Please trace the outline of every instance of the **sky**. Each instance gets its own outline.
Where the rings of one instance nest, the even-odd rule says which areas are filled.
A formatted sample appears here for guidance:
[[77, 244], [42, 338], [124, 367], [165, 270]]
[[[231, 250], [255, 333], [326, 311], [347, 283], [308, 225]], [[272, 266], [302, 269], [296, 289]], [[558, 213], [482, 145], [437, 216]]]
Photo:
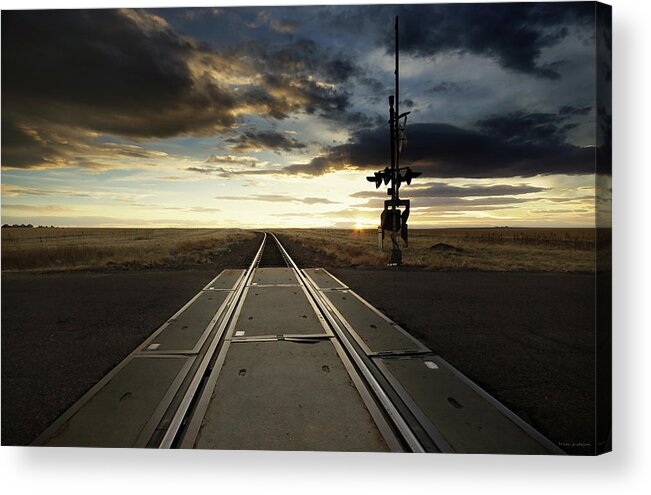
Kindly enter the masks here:
[[2, 223], [92, 227], [320, 227], [365, 228], [377, 226], [386, 191], [366, 181], [366, 176], [389, 165], [388, 96], [393, 94], [394, 17], [400, 15], [400, 111], [410, 111], [401, 163], [423, 174], [401, 190], [401, 196], [412, 199], [410, 227], [594, 227], [596, 211], [610, 216], [610, 29], [596, 25], [594, 3], [468, 4], [32, 11], [2, 11]]

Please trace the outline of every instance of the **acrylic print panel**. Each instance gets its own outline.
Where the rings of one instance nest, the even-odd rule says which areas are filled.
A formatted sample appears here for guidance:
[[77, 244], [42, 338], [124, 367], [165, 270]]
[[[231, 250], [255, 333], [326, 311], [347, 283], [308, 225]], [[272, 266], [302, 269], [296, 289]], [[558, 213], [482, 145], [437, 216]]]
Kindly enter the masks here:
[[2, 12], [2, 385], [2, 445], [282, 450], [592, 455], [610, 451], [611, 7], [593, 2], [525, 3], [12, 11]]

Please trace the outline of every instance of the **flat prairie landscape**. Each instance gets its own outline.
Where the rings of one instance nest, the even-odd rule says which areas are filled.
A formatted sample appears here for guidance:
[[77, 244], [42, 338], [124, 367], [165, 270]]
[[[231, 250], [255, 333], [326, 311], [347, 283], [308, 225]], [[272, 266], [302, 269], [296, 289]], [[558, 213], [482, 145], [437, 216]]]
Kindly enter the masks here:
[[[403, 264], [433, 270], [528, 271], [557, 272], [590, 272], [595, 271], [597, 234], [595, 229], [535, 229], [488, 228], [484, 229], [441, 229], [411, 230], [409, 234], [409, 247], [403, 250]], [[311, 229], [287, 229], [278, 231], [307, 249], [318, 252], [328, 257], [333, 265], [341, 267], [353, 265], [378, 266], [386, 265], [391, 244], [390, 238], [385, 236], [382, 251], [378, 249], [378, 234], [376, 229], [343, 230]], [[608, 244], [610, 236], [606, 233], [598, 239]]]
[[[2, 228], [2, 269], [6, 271], [25, 270], [45, 271], [113, 269], [166, 268], [212, 264], [238, 244], [253, 238], [253, 231], [234, 229], [40, 228]], [[403, 250], [404, 265], [432, 270], [530, 271], [557, 272], [591, 272], [595, 270], [597, 233], [594, 229], [525, 229], [496, 228], [492, 229], [436, 229], [410, 230], [409, 247]], [[383, 250], [378, 249], [378, 235], [376, 229], [274, 229], [279, 233], [294, 242], [328, 260], [328, 265], [333, 267], [364, 266], [385, 266], [392, 241], [385, 236]]]
[[140, 229], [118, 228], [2, 228], [2, 271], [31, 270], [52, 271], [94, 269], [111, 269], [166, 268], [180, 266], [212, 264], [228, 254], [233, 245], [254, 238], [254, 233], [235, 229]]

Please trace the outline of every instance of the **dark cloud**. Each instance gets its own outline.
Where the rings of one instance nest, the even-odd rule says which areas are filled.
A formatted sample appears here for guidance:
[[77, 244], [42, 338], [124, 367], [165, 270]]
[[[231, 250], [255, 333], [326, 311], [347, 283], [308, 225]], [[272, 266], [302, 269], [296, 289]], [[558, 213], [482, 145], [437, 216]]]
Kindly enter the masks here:
[[286, 166], [282, 170], [288, 174], [307, 175], [322, 175], [328, 172], [334, 171], [338, 169], [345, 168], [347, 161], [340, 159], [338, 161], [337, 157], [341, 158], [340, 151], [348, 145], [344, 145], [343, 147], [340, 146], [331, 148], [329, 154], [324, 156], [318, 156], [312, 159], [309, 163], [303, 164], [298, 164]]
[[612, 175], [612, 116], [610, 106], [599, 106], [597, 110], [597, 169], [600, 174], [608, 175]]
[[[282, 119], [296, 112], [305, 112], [354, 126], [368, 125], [369, 120], [364, 114], [348, 111], [350, 94], [344, 87], [352, 77], [362, 74], [348, 55], [328, 50], [311, 40], [282, 38], [274, 43], [250, 42], [219, 53], [208, 46], [176, 33], [164, 19], [141, 10], [101, 10], [11, 11], [2, 14], [2, 100], [3, 165], [13, 167], [68, 166], [70, 157], [69, 143], [78, 149], [94, 147], [97, 134], [111, 134], [133, 139], [164, 138], [182, 135], [208, 135], [230, 130], [243, 113]], [[90, 132], [77, 132], [75, 143], [43, 139], [53, 126]], [[260, 142], [268, 141], [273, 149], [302, 149], [305, 145], [292, 140], [277, 143], [267, 134]], [[259, 21], [286, 33], [296, 24], [291, 21], [280, 22], [263, 15]], [[40, 129], [40, 140], [32, 133], [25, 131], [25, 126]]]
[[300, 38], [288, 43], [276, 44], [254, 41], [240, 45], [239, 52], [251, 57], [257, 68], [262, 69], [265, 73], [294, 75], [298, 77], [311, 75], [327, 83], [343, 83], [361, 72], [350, 56], [342, 52], [329, 49], [313, 40]]
[[199, 167], [195, 166], [194, 166], [184, 168], [187, 171], [208, 175], [213, 174], [217, 174], [225, 173], [229, 172], [223, 167], [207, 166]]
[[407, 98], [401, 101], [401, 108], [411, 109], [415, 107], [416, 103], [411, 99]]
[[237, 105], [235, 97], [204, 73], [192, 71], [191, 62], [200, 62], [207, 69], [218, 62], [209, 50], [176, 34], [159, 18], [136, 11], [110, 10], [58, 10], [49, 12], [29, 11], [6, 11], [2, 17], [2, 51], [4, 118], [6, 113], [17, 120], [33, 117], [107, 133], [138, 137], [163, 137], [230, 127], [236, 121], [233, 112]]
[[[43, 163], [45, 157], [51, 163], [61, 162], [63, 158], [62, 154], [58, 152], [55, 146], [49, 145], [46, 141], [35, 139], [34, 134], [24, 127], [20, 127], [13, 122], [10, 122], [3, 110], [2, 119], [2, 165], [20, 168], [28, 168]], [[7, 104], [3, 93], [3, 97], [6, 109]]]
[[[597, 76], [596, 80], [597, 98], [597, 123], [596, 136], [598, 153], [597, 154], [597, 169], [600, 174], [611, 175], [612, 171], [612, 8], [605, 4], [596, 4], [597, 20], [598, 27], [596, 48], [597, 62]], [[603, 187], [599, 187], [596, 193], [600, 196], [604, 195]]]
[[578, 125], [572, 122], [566, 122], [573, 117], [584, 115], [590, 112], [593, 107], [562, 106], [557, 113], [540, 113], [512, 112], [507, 114], [491, 116], [478, 121], [477, 125], [480, 130], [489, 136], [512, 143], [531, 144], [562, 144], [566, 140], [568, 132]]
[[457, 92], [462, 90], [463, 86], [458, 83], [454, 82], [446, 81], [442, 81], [437, 83], [430, 87], [427, 91], [429, 93], [440, 93]]
[[288, 19], [281, 19], [277, 20], [270, 20], [270, 26], [276, 31], [282, 33], [291, 33], [295, 32], [300, 25], [299, 21]]
[[[550, 63], [543, 63], [539, 60], [543, 49], [559, 44], [569, 33], [568, 26], [576, 25], [589, 26], [594, 23], [594, 4], [587, 2], [564, 2], [558, 3], [451, 4], [427, 5], [404, 5], [397, 8], [397, 12], [400, 16], [401, 36], [401, 50], [420, 56], [429, 56], [439, 53], [466, 52], [495, 59], [504, 68], [549, 79], [560, 78], [559, 69], [563, 61], [557, 60]], [[393, 51], [393, 32], [383, 38], [388, 51]]]
[[371, 7], [359, 6], [333, 9], [325, 13], [329, 20], [331, 29], [345, 34], [365, 32], [376, 43], [386, 48], [387, 52], [393, 53], [394, 47], [393, 16], [400, 15], [400, 52], [422, 57], [429, 57], [439, 54], [472, 54], [493, 59], [506, 69], [546, 79], [558, 79], [565, 60], [540, 61], [543, 50], [557, 45], [567, 37], [574, 28], [592, 31], [595, 20], [595, 5], [590, 2], [533, 2], [529, 3], [459, 3], [423, 5], [378, 5]]
[[[435, 213], [481, 211], [503, 210], [510, 208], [519, 208], [524, 204], [533, 201], [527, 199], [502, 197], [504, 198], [488, 198], [469, 200], [458, 198], [428, 198], [420, 199], [412, 204], [411, 209], [413, 217], [428, 213]], [[383, 207], [384, 200], [378, 198], [359, 205], [355, 205], [351, 208], [310, 213], [310, 218], [346, 218], [354, 220], [354, 224], [358, 222], [361, 214], [375, 212]], [[292, 211], [271, 215], [284, 218], [295, 217], [304, 217], [304, 213]]]
[[[474, 199], [468, 199], [449, 197], [442, 198], [432, 197], [427, 198], [420, 198], [412, 204], [412, 209], [415, 211], [421, 210], [438, 211], [461, 211], [484, 210], [491, 210], [508, 208], [511, 205], [519, 205], [537, 200], [535, 198], [527, 199], [521, 198], [505, 197]], [[369, 199], [366, 203], [354, 206], [376, 209], [383, 208], [384, 199]]]
[[257, 91], [248, 91], [242, 95], [248, 101], [259, 103], [270, 109], [268, 114], [279, 119], [287, 117], [289, 113], [301, 111], [337, 122], [353, 124], [360, 123], [367, 123], [369, 119], [364, 114], [358, 113], [351, 114], [349, 111], [351, 94], [343, 86], [332, 83], [324, 84], [308, 74], [288, 73], [275, 73], [265, 74], [263, 83], [266, 95], [276, 95], [261, 98]]
[[173, 136], [184, 134], [207, 134], [230, 128], [236, 121], [237, 98], [207, 72], [225, 67], [229, 63], [207, 48], [174, 33], [162, 19], [143, 12], [130, 10], [54, 10], [50, 11], [7, 11], [2, 15], [2, 97], [3, 167], [87, 166], [88, 160], [80, 159], [81, 155], [96, 152], [102, 145], [95, 140], [97, 134], [112, 134], [134, 139]]
[[256, 195], [244, 196], [224, 196], [218, 197], [215, 199], [226, 200], [252, 201], [283, 203], [299, 203], [311, 205], [318, 204], [338, 204], [338, 202], [332, 201], [326, 198], [314, 197], [297, 198], [288, 195], [278, 194], [254, 194]]
[[211, 155], [207, 160], [206, 158], [206, 163], [220, 163], [224, 164], [245, 165], [255, 166], [259, 163], [258, 159], [254, 157], [244, 156], [222, 155]]
[[389, 94], [393, 91], [385, 87], [385, 86], [382, 82], [375, 78], [370, 76], [361, 76], [357, 79], [359, 83], [367, 87], [372, 91], [378, 93], [385, 93]]
[[[409, 190], [409, 197], [459, 197], [482, 196], [511, 196], [534, 193], [544, 191], [544, 188], [526, 185], [509, 185], [505, 184], [489, 185], [457, 186], [442, 182], [432, 182], [423, 184], [413, 185]], [[351, 197], [360, 198], [386, 197], [386, 193], [383, 191], [362, 191], [352, 194]]]
[[307, 145], [283, 133], [275, 131], [247, 131], [237, 136], [227, 139], [226, 142], [230, 143], [229, 148], [239, 152], [251, 152], [267, 150], [282, 151], [288, 152], [305, 149]]
[[121, 163], [132, 163], [137, 160], [139, 166], [154, 166], [160, 159], [168, 157], [167, 153], [133, 144], [106, 142], [86, 131], [59, 125], [42, 125], [38, 127], [20, 123], [15, 125], [5, 116], [3, 107], [2, 148], [2, 167], [25, 168], [50, 167], [69, 167], [74, 166], [97, 169], [106, 169], [118, 166]]
[[2, 183], [2, 195], [6, 197], [23, 196], [55, 196], [78, 197], [93, 197], [92, 193], [81, 191], [65, 188], [44, 188], [28, 187], [12, 184]]
[[278, 33], [287, 34], [293, 33], [298, 28], [299, 24], [297, 21], [288, 19], [275, 19], [270, 14], [270, 10], [260, 10], [257, 14], [255, 20], [246, 23], [247, 27], [255, 29], [265, 26]]
[[206, 175], [211, 175], [222, 178], [227, 178], [247, 176], [280, 175], [278, 176], [286, 175], [283, 169], [262, 168], [252, 169], [236, 170], [218, 166], [208, 165], [206, 166], [194, 166], [186, 167], [184, 170]]
[[[573, 128], [564, 115], [554, 114], [516, 112], [503, 115], [492, 116], [478, 121], [476, 129], [466, 129], [443, 123], [412, 124], [407, 130], [408, 143], [403, 156], [403, 162], [424, 173], [426, 177], [450, 178], [455, 177], [477, 178], [506, 177], [526, 177], [548, 174], [586, 174], [595, 172], [595, 147], [579, 147], [565, 142], [566, 133]], [[385, 126], [370, 130], [355, 132], [348, 143], [330, 148], [327, 153], [314, 159], [310, 163], [285, 167], [286, 173], [318, 175], [341, 168], [356, 168], [369, 169], [382, 168], [388, 164], [389, 145]]]
[[276, 118], [285, 118], [290, 112], [303, 111], [328, 119], [355, 125], [368, 122], [368, 118], [362, 114], [349, 112], [350, 102], [350, 87], [355, 77], [370, 84], [377, 84], [354, 61], [350, 55], [324, 46], [311, 39], [299, 38], [290, 42], [274, 43], [256, 40], [243, 43], [235, 49], [234, 57], [246, 57], [258, 73], [262, 81], [263, 92], [259, 87], [247, 88], [240, 94], [244, 101], [268, 108], [269, 114]]
[[563, 106], [559, 108], [558, 114], [561, 116], [566, 117], [586, 115], [592, 110], [592, 106]]

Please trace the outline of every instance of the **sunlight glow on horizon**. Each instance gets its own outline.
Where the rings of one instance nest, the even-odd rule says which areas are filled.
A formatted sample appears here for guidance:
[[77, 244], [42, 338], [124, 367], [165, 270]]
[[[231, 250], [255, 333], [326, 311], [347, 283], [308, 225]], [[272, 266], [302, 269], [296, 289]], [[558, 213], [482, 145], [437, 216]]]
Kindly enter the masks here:
[[[2, 198], [2, 223], [85, 227], [196, 227], [219, 228], [229, 227], [252, 228], [348, 228], [365, 229], [378, 227], [381, 207], [362, 206], [367, 200], [349, 196], [358, 192], [382, 194], [383, 188], [376, 192], [364, 179], [366, 172], [339, 172], [316, 178], [262, 179], [221, 179], [190, 176], [182, 170], [139, 171], [134, 175], [100, 181], [101, 187], [86, 173], [70, 170], [43, 171], [41, 179], [36, 185], [23, 171], [3, 171]], [[476, 180], [457, 179], [446, 182], [461, 185], [489, 185], [494, 183], [547, 187], [540, 192], [514, 196], [513, 204], [498, 205], [490, 206], [490, 197], [464, 198], [470, 206], [467, 210], [455, 200], [446, 205], [444, 197], [440, 206], [425, 206], [430, 199], [410, 195], [410, 187], [403, 188], [403, 197], [411, 199], [410, 227], [415, 228], [458, 227], [526, 226], [595, 227], [594, 176], [553, 177], [547, 176], [527, 179]], [[157, 178], [167, 174], [177, 175], [184, 180], [172, 181]], [[486, 200], [486, 206], [474, 206]], [[559, 188], [566, 181], [569, 188]], [[111, 176], [115, 171], [101, 174]], [[378, 205], [384, 200], [379, 196]]]

